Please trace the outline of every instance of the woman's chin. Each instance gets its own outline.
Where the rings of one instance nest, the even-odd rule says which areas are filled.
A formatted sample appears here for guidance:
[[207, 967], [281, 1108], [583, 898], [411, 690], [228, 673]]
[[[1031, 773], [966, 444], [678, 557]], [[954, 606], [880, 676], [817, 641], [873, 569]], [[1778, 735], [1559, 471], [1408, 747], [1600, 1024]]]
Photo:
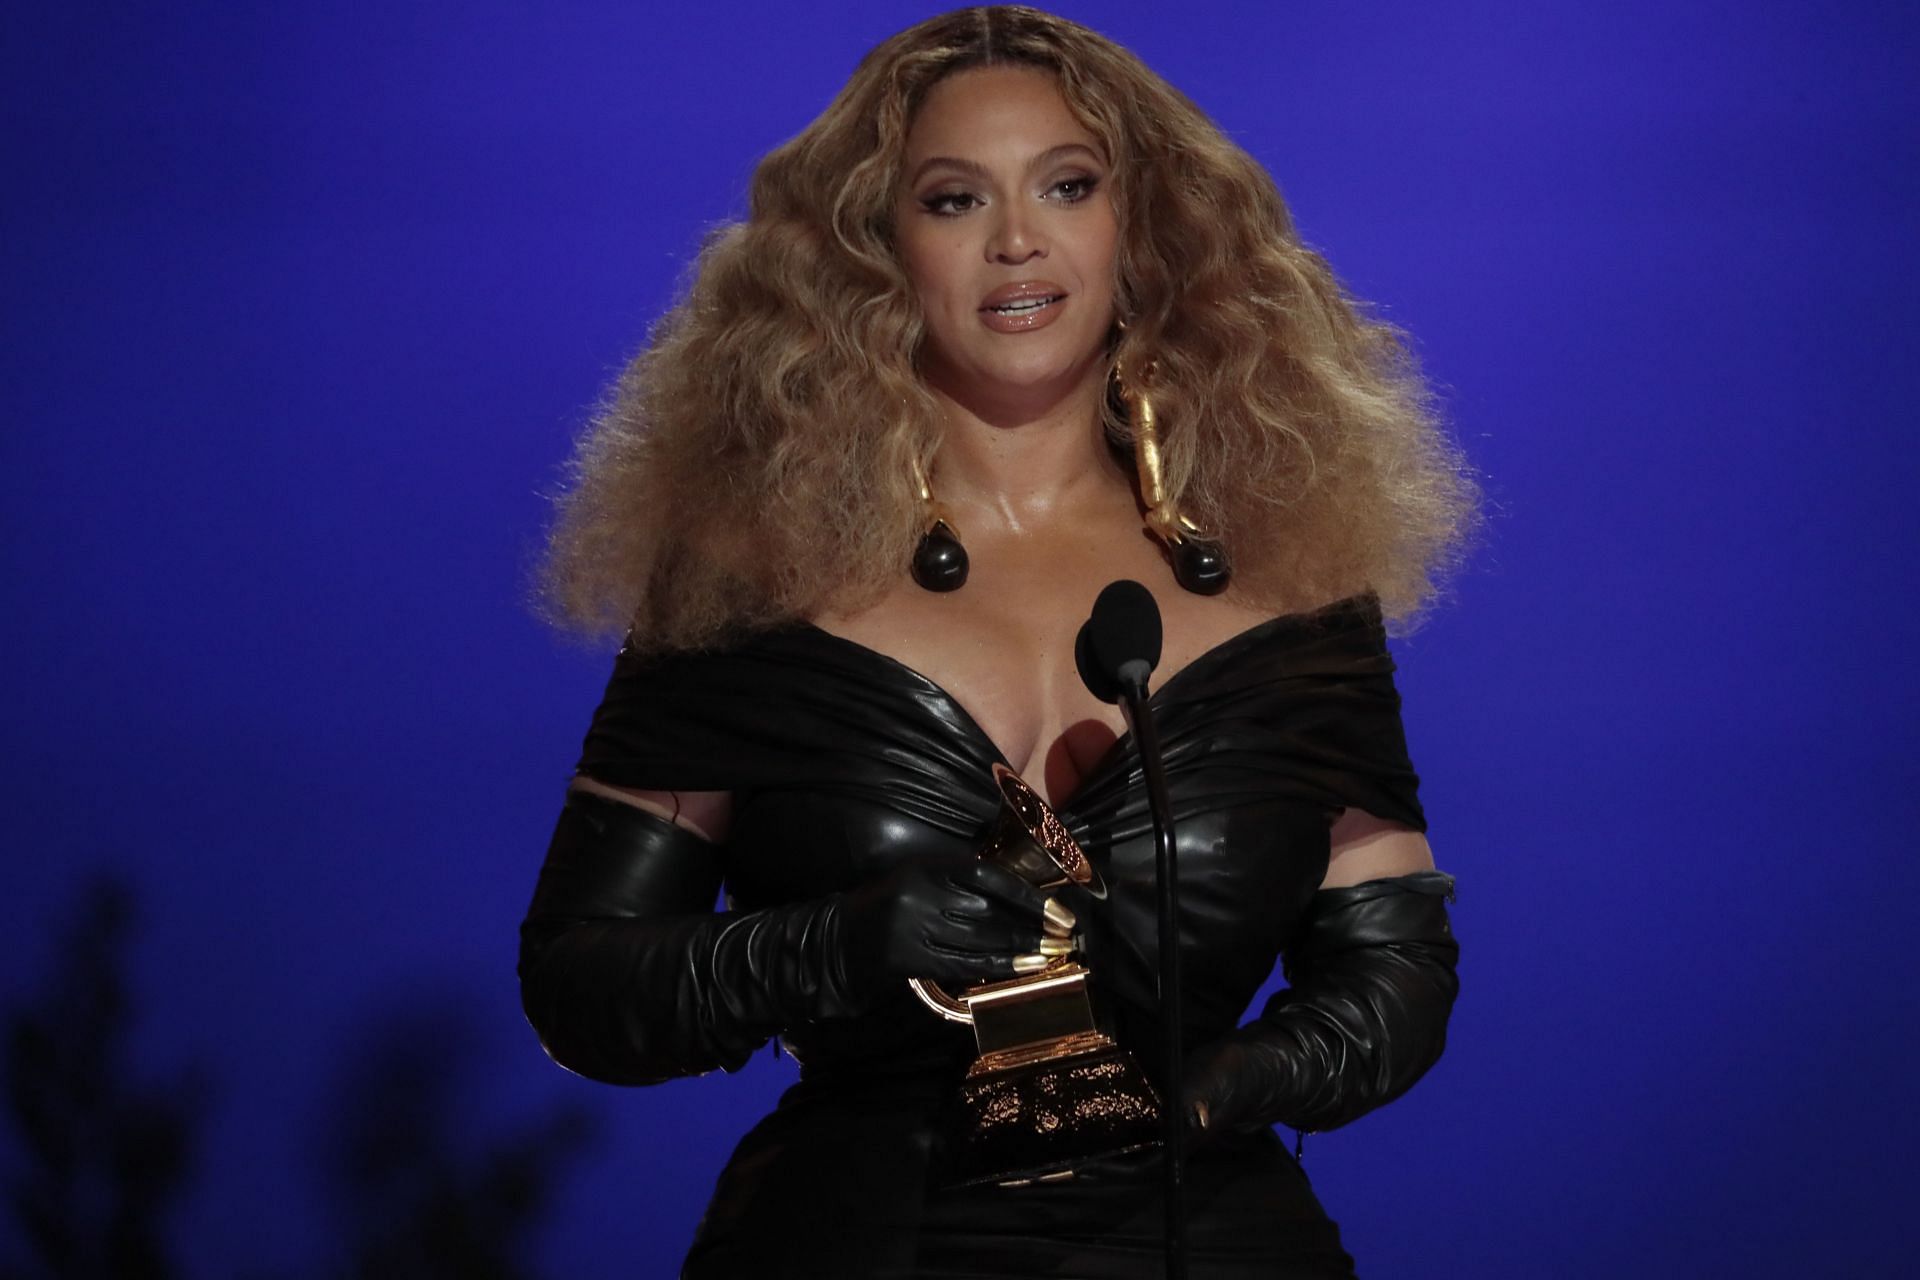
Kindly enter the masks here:
[[1042, 411], [1076, 395], [1084, 393], [1089, 383], [1098, 383], [1105, 375], [1097, 352], [1094, 357], [1070, 362], [1057, 359], [1039, 360], [1002, 360], [977, 362], [964, 369], [953, 369], [930, 381], [951, 398], [963, 404], [1023, 405]]

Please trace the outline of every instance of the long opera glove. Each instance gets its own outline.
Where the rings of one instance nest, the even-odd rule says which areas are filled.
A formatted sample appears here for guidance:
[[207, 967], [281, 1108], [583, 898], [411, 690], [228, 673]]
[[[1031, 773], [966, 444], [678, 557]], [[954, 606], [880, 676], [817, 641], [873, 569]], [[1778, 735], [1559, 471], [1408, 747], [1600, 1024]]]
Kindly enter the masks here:
[[1203, 1133], [1284, 1124], [1305, 1132], [1334, 1129], [1402, 1095], [1438, 1060], [1444, 1048], [1447, 1022], [1458, 990], [1455, 968], [1458, 952], [1444, 902], [1452, 897], [1453, 879], [1439, 872], [1426, 871], [1317, 892], [1282, 959], [1289, 986], [1274, 996], [1256, 1019], [1195, 1052], [1188, 1065], [1185, 1098], [1190, 1123]]
[[576, 789], [568, 794], [521, 933], [519, 971], [523, 1008], [551, 1058], [573, 1072], [615, 1084], [646, 1084], [720, 1068], [737, 1071], [770, 1037], [804, 1020], [854, 1016], [900, 990], [905, 976], [965, 983], [1012, 976], [1014, 955], [1038, 949], [1044, 899], [1015, 875], [971, 857], [950, 862], [914, 861], [844, 892], [754, 911], [713, 911], [723, 872], [720, 849], [680, 826], [633, 806]]

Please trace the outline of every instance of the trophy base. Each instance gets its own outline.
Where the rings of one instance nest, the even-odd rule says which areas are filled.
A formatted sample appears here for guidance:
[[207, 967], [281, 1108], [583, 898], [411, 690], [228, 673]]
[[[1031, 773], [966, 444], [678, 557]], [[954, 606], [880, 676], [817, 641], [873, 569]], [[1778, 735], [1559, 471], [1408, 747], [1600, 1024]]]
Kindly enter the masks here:
[[1161, 1137], [1161, 1106], [1138, 1063], [1105, 1036], [1093, 1033], [1069, 1055], [1006, 1064], [983, 1058], [963, 1083], [943, 1183], [953, 1186], [1031, 1181], [1068, 1173], [1078, 1163], [1158, 1145]]

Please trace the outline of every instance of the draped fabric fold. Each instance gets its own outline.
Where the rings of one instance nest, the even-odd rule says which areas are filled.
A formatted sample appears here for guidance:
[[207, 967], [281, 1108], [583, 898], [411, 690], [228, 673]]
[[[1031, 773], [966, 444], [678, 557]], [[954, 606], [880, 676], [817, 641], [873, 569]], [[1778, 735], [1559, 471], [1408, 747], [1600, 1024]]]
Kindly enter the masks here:
[[[1336, 810], [1352, 806], [1421, 831], [1426, 828], [1400, 722], [1400, 703], [1376, 602], [1362, 596], [1309, 615], [1290, 615], [1265, 622], [1218, 645], [1159, 686], [1151, 701], [1177, 819], [1244, 803], [1285, 798]], [[1127, 840], [1151, 828], [1138, 750], [1125, 736], [1060, 812], [1077, 836], [1097, 831], [1109, 840]]]
[[894, 807], [904, 816], [957, 835], [972, 835], [996, 801], [989, 771], [999, 754], [943, 690], [883, 657], [811, 626], [759, 634], [734, 649], [639, 658], [623, 649], [583, 748], [577, 771], [612, 785], [656, 790], [725, 790], [744, 797], [765, 789], [810, 789], [865, 798]]
[[[812, 626], [798, 626], [761, 634], [732, 649], [641, 658], [623, 650], [583, 748], [577, 771], [610, 784], [649, 789], [753, 791], [766, 788], [815, 788], [864, 796], [957, 835], [977, 832], [996, 802], [988, 771], [1003, 756], [958, 702], [940, 686], [892, 658]], [[1334, 809], [1355, 807], [1424, 831], [1377, 603], [1357, 596], [1314, 613], [1276, 618], [1248, 629], [1203, 654], [1157, 687], [1152, 703], [1179, 815], [1282, 795]], [[1127, 839], [1149, 822], [1137, 751], [1124, 735], [1059, 811], [1076, 834], [1098, 827], [1110, 838]]]

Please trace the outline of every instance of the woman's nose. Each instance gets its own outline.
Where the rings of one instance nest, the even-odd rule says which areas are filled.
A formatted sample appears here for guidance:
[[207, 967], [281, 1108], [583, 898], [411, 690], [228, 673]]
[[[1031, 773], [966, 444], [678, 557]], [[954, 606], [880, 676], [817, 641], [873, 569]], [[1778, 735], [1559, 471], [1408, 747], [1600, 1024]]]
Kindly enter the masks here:
[[1043, 230], [1031, 211], [1012, 205], [1003, 204], [1001, 215], [987, 244], [988, 256], [994, 262], [1016, 265], [1033, 259], [1046, 257], [1047, 249]]

